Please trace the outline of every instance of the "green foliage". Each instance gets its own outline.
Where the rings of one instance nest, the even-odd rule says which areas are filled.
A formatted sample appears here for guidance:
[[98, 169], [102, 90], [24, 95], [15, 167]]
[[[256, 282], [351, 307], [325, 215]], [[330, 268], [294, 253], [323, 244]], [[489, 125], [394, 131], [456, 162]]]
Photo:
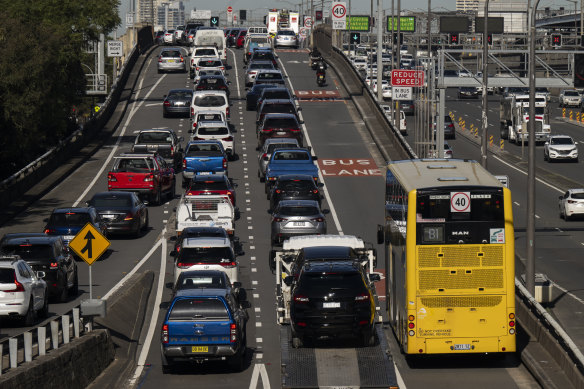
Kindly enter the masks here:
[[100, 33], [106, 34], [114, 29], [120, 22], [117, 12], [119, 0], [37, 0], [33, 2], [8, 0], [0, 0], [0, 97], [0, 164], [3, 168], [0, 178], [5, 178], [37, 157], [55, 144], [66, 135], [68, 119], [72, 107], [78, 104], [83, 95], [86, 83], [82, 63], [86, 41], [97, 39]]

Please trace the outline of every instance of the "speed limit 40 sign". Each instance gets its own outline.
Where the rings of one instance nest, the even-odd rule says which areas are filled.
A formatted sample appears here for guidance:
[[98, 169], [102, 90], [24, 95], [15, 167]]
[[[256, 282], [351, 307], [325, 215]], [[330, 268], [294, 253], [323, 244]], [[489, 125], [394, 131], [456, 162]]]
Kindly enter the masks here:
[[471, 204], [470, 200], [471, 200], [470, 192], [451, 192], [451, 196], [450, 203], [451, 207], [451, 212], [471, 212]]
[[332, 28], [336, 30], [346, 30], [346, 20], [347, 10], [345, 2], [333, 2], [331, 10], [332, 22]]

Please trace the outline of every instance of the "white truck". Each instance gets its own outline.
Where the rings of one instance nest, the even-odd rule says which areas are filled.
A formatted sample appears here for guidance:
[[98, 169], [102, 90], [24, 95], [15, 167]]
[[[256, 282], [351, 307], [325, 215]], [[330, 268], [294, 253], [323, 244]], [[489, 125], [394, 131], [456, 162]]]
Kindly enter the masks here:
[[[500, 135], [502, 139], [507, 139], [513, 143], [520, 143], [528, 140], [529, 106], [529, 95], [522, 95], [513, 95], [501, 99], [500, 108]], [[549, 123], [549, 112], [545, 96], [541, 95], [536, 95], [535, 106], [535, 142], [545, 142], [551, 133], [551, 127]]]
[[277, 311], [277, 320], [279, 324], [290, 324], [290, 310], [291, 286], [286, 284], [284, 281], [287, 277], [293, 275], [296, 259], [302, 248], [324, 246], [351, 247], [357, 254], [361, 263], [370, 274], [379, 274], [374, 271], [377, 262], [376, 251], [371, 245], [366, 245], [364, 241], [358, 237], [347, 235], [308, 235], [304, 236], [296, 236], [284, 241], [281, 249], [272, 250], [270, 253], [270, 266], [276, 277]]
[[287, 29], [293, 30], [295, 34], [299, 33], [299, 12], [292, 12], [286, 9], [282, 9], [280, 10], [273, 10], [268, 13], [267, 17], [266, 22], [268, 33], [274, 36], [278, 30]]
[[235, 209], [227, 195], [183, 195], [180, 200], [176, 209], [176, 232], [179, 236], [185, 227], [220, 227], [226, 230], [230, 236], [233, 236], [234, 230]]

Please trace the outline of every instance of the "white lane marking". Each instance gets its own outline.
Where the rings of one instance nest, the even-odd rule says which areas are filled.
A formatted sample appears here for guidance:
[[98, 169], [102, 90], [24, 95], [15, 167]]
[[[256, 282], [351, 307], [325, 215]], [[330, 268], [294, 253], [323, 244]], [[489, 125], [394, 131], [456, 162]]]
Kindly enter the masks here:
[[[143, 100], [138, 103], [138, 107], [132, 108], [129, 113], [122, 129], [115, 144], [103, 165], [94, 178], [75, 202], [72, 207], [76, 207], [93, 187], [98, 179], [102, 178], [103, 173], [106, 167], [108, 167], [111, 160], [115, 154], [131, 120], [136, 112], [144, 103], [144, 102], [154, 90], [163, 79], [165, 78], [166, 74], [164, 74], [154, 85], [146, 95]], [[138, 95], [143, 83], [144, 79], [143, 77], [138, 87], [138, 91], [135, 98], [136, 99], [133, 105], [135, 105], [138, 100]]]
[[253, 240], [254, 238], [255, 237], [250, 235], [249, 238], [249, 240]]
[[261, 312], [261, 308], [259, 307], [255, 307], [254, 310], [256, 312]]
[[257, 327], [262, 327], [262, 323], [260, 322], [256, 322], [255, 325]]
[[231, 49], [228, 50], [232, 53], [234, 66], [236, 74], [236, 78], [235, 76], [237, 87], [237, 93], [239, 99], [240, 97], [240, 86], [238, 74], [238, 68], [235, 52]]
[[[339, 235], [344, 235], [336, 212], [326, 185], [322, 189], [330, 209], [330, 214], [332, 215], [334, 223]], [[306, 145], [312, 147], [313, 150], [312, 144], [309, 137], [305, 124], [301, 124], [303, 131], [304, 137], [306, 141]], [[278, 59], [281, 65], [283, 71], [290, 85], [290, 88], [293, 92], [294, 88], [282, 61]], [[325, 183], [324, 177], [319, 168], [318, 173], [320, 182]], [[302, 111], [299, 111], [299, 118], [304, 122]], [[296, 104], [299, 105], [298, 101]]]
[[251, 208], [246, 208], [247, 213], [248, 212], [251, 211]]
[[[257, 389], [258, 385], [258, 380], [261, 376], [262, 380], [262, 384], [264, 389], [270, 389], [270, 380], [268, 377], [268, 373], [266, 370], [266, 366], [262, 363], [256, 363], [253, 368], [253, 372], [251, 375], [251, 380], [249, 384], [249, 389]], [[256, 358], [260, 358], [263, 357], [263, 354], [256, 354]]]
[[519, 203], [515, 201], [513, 203], [518, 206], [520, 206], [520, 203]]
[[584, 300], [575, 295], [567, 290], [556, 283], [554, 281], [550, 280], [551, 284], [556, 287], [564, 293], [570, 296], [580, 303], [583, 304], [584, 304]]
[[[529, 174], [528, 173], [521, 169], [506, 162], [500, 158], [494, 155], [493, 157], [500, 162], [509, 167], [527, 176]], [[563, 194], [565, 192], [555, 186], [544, 181], [536, 177], [536, 181], [546, 186]]]
[[255, 250], [255, 246], [250, 246], [250, 250]]
[[257, 268], [251, 268], [251, 272], [257, 272]]
[[135, 373], [133, 377], [130, 381], [130, 386], [133, 387], [137, 379], [141, 376], [144, 366], [153, 338], [159, 314], [162, 297], [165, 285], [166, 263], [167, 243], [164, 235], [167, 229], [163, 229], [161, 260], [158, 279], [158, 283], [152, 316], [153, 320], [151, 320], [146, 337], [144, 341], [144, 345], [139, 356]]
[[159, 106], [161, 104], [159, 103], [148, 103], [150, 104], [145, 104], [145, 107], [155, 106]]
[[253, 298], [259, 299], [259, 294], [253, 294]]
[[256, 343], [262, 343], [263, 341], [263, 339], [261, 338], [256, 338]]
[[254, 257], [253, 255], [250, 259], [252, 260], [250, 261], [255, 261], [256, 259], [255, 255]]
[[535, 213], [535, 218], [538, 219], [540, 219], [540, 216], [536, 214]]

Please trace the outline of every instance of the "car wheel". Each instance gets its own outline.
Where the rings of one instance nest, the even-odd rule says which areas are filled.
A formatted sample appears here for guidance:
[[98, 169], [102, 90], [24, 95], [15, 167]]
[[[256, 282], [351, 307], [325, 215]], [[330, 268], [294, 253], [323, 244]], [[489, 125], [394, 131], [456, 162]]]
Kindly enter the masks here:
[[48, 317], [49, 309], [48, 295], [48, 291], [46, 290], [45, 289], [45, 294], [43, 306], [39, 311], [38, 314], [39, 317], [44, 318]]
[[143, 224], [142, 229], [143, 231], [147, 231], [149, 227], [149, 217], [147, 212], [146, 215], [144, 226]]
[[163, 111], [163, 118], [168, 118], [168, 115], [166, 111]]
[[544, 151], [544, 159], [543, 157], [544, 161], [548, 161], [548, 157]]
[[292, 340], [292, 344], [293, 348], [301, 348], [303, 347], [303, 343], [302, 339], [301, 339], [297, 337], [293, 337]]
[[153, 200], [152, 202], [157, 205], [161, 205], [162, 201], [161, 189], [159, 187], [158, 189], [155, 196], [153, 196]]
[[163, 364], [162, 366], [162, 370], [163, 374], [172, 374], [174, 371], [174, 367], [173, 365], [169, 363], [170, 364]]
[[35, 319], [35, 315], [33, 307], [33, 302], [32, 297], [29, 302], [29, 304], [28, 309], [26, 313], [22, 318], [22, 325], [25, 327], [29, 327], [33, 325]]
[[375, 344], [375, 336], [373, 332], [369, 330], [362, 332], [362, 339], [361, 339], [363, 347], [367, 347], [374, 346]]
[[71, 287], [70, 294], [75, 297], [79, 294], [79, 286], [78, 275], [78, 271], [76, 268], [74, 279], [73, 286]]

